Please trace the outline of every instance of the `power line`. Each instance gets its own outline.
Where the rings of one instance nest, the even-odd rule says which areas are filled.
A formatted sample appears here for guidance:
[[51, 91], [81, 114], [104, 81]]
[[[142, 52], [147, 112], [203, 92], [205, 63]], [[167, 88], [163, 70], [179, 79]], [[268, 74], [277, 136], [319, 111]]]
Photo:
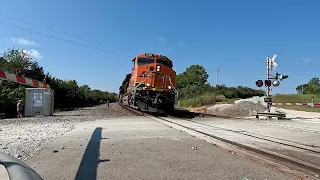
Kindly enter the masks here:
[[16, 18], [6, 15], [0, 13], [0, 17], [1, 16], [18, 21], [31, 25], [41, 28], [58, 33], [75, 38], [85, 41], [89, 42], [103, 46], [109, 47], [120, 50], [126, 52], [127, 52], [126, 50], [113, 46], [98, 42], [88, 39], [80, 37], [64, 32], [56, 30], [46, 27], [30, 22], [29, 22]]
[[118, 53], [114, 51], [107, 50], [84, 44], [72, 41], [55, 36], [43, 33], [26, 28], [9, 23], [4, 22], [0, 20], [0, 25], [1, 25], [12, 28], [27, 32], [35, 34], [41, 36], [58, 40], [72, 44], [81, 46], [97, 50], [107, 53], [110, 53], [122, 56], [124, 56], [128, 57], [133, 58], [133, 56], [126, 55], [121, 53]]

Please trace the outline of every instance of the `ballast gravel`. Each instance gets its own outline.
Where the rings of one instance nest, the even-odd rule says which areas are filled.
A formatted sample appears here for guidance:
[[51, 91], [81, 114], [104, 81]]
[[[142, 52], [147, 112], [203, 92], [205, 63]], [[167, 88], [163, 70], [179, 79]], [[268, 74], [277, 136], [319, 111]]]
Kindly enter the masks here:
[[[31, 117], [16, 119], [0, 119], [0, 151], [7, 153], [23, 161], [38, 153], [42, 149], [46, 143], [50, 142], [54, 138], [60, 136], [67, 132], [72, 130], [76, 124], [86, 121], [93, 121], [99, 119], [126, 116], [134, 116], [136, 115], [124, 109], [117, 103], [110, 103], [110, 107], [106, 104], [101, 105], [93, 107], [82, 108], [77, 110], [71, 111], [57, 112], [54, 116], [42, 117]], [[63, 147], [57, 147], [58, 150]]]
[[250, 111], [265, 112], [267, 109], [268, 108], [260, 103], [258, 103], [250, 101], [242, 101], [232, 105], [222, 108], [217, 108], [209, 109], [208, 112], [215, 115], [219, 116], [228, 117], [246, 117], [250, 116]]

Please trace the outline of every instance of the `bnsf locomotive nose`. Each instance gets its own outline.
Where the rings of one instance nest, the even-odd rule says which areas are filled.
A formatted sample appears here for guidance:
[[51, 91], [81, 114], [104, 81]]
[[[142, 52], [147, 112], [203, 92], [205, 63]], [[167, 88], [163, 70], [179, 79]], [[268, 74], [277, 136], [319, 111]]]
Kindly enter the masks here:
[[175, 82], [175, 78], [176, 74], [172, 68], [173, 66], [171, 60], [165, 56], [158, 55], [147, 53], [136, 56], [136, 57], [131, 61], [135, 63], [131, 73], [127, 74], [119, 89], [119, 93], [120, 103], [127, 106], [138, 109], [142, 111], [154, 112], [163, 111], [169, 111], [174, 109], [174, 102], [176, 94], [174, 90]]

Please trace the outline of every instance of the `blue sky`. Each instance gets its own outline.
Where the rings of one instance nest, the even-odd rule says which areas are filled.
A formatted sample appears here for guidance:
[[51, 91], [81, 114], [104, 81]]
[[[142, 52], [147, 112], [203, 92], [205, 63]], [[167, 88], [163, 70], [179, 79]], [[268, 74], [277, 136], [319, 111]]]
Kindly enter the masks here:
[[[219, 82], [231, 86], [241, 85], [255, 88], [255, 80], [265, 78], [266, 56], [278, 55], [276, 62], [278, 63], [277, 72], [289, 74], [289, 78], [281, 83], [279, 87], [273, 89], [272, 93], [295, 93], [296, 86], [314, 77], [318, 77], [320, 62], [320, 26], [319, 22], [320, 14], [319, 7], [320, 1], [277, 0], [226, 0], [222, 1], [204, 0], [199, 1], [193, 0], [102, 0], [98, 1], [72, 0], [65, 1], [61, 0], [50, 1], [36, 0], [11, 0], [2, 2], [0, 8], [0, 14], [16, 18], [70, 34], [79, 37], [102, 43], [109, 46], [95, 44], [17, 21], [0, 15], [0, 52], [12, 47], [29, 50], [37, 62], [55, 76], [64, 79], [76, 79], [80, 85], [87, 84], [92, 88], [117, 92], [118, 88], [126, 73], [130, 72], [132, 64], [132, 57], [141, 53], [152, 52], [166, 55], [174, 61], [174, 68], [178, 74], [193, 64], [199, 64], [205, 67], [209, 75], [209, 82], [215, 84], [215, 68], [221, 69], [219, 76]], [[3, 22], [30, 29], [75, 42], [122, 54], [122, 56], [88, 48], [4, 26]]]

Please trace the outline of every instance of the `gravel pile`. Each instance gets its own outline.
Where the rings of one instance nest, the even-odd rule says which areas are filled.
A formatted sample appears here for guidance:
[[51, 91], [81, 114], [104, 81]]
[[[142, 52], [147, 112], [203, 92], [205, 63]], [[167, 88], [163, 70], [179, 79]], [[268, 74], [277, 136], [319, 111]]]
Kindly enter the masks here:
[[50, 142], [54, 138], [60, 136], [69, 131], [73, 129], [76, 124], [85, 121], [91, 121], [99, 119], [115, 117], [126, 116], [136, 116], [124, 109], [116, 103], [111, 103], [109, 108], [107, 105], [101, 105], [94, 107], [83, 108], [73, 111], [56, 112], [54, 116], [44, 117], [36, 117], [17, 119], [4, 119], [0, 120], [0, 151], [7, 153], [16, 157], [24, 161], [40, 151], [46, 143]]
[[222, 109], [215, 109], [209, 110], [209, 112], [218, 116], [231, 117], [245, 117], [250, 116], [250, 111], [265, 112], [267, 109], [264, 105], [250, 101], [242, 101], [238, 103]]

